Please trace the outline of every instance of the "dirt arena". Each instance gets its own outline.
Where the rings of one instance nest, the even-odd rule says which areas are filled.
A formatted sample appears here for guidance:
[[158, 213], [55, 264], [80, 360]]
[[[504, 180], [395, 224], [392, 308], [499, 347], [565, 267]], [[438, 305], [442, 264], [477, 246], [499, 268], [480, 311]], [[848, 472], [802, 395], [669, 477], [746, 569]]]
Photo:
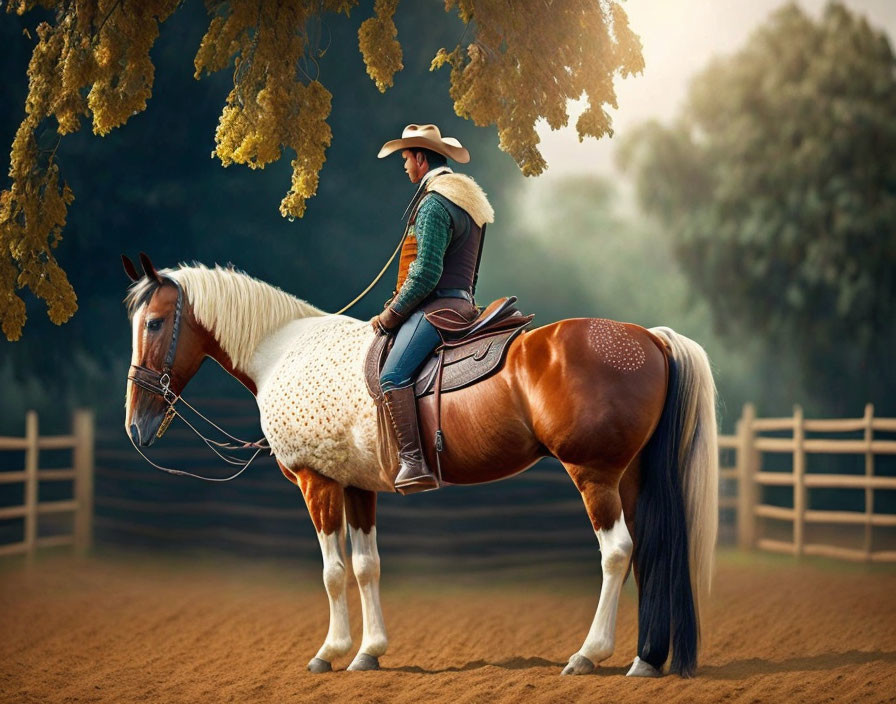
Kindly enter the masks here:
[[[732, 554], [721, 556], [698, 677], [686, 681], [670, 675], [658, 680], [629, 680], [623, 676], [635, 652], [636, 624], [633, 585], [627, 584], [620, 609], [617, 652], [592, 676], [560, 677], [560, 668], [584, 637], [595, 609], [598, 581], [563, 578], [554, 570], [482, 574], [385, 574], [383, 598], [391, 644], [379, 672], [345, 673], [351, 656], [335, 663], [336, 672], [312, 676], [304, 667], [325, 637], [328, 608], [318, 574], [295, 567], [200, 560], [161, 561], [158, 557], [96, 558], [83, 562], [61, 557], [42, 559], [30, 569], [10, 561], [0, 564], [0, 702], [33, 702], [423, 702], [659, 702], [896, 702], [896, 570], [762, 557], [746, 558]], [[360, 643], [360, 605], [353, 588], [351, 604], [356, 643]]]

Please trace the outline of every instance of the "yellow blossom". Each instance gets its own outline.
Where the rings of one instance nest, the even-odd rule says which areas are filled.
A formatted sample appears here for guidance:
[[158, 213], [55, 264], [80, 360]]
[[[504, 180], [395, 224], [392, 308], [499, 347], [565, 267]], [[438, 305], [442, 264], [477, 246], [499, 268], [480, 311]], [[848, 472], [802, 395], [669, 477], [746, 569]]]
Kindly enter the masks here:
[[[75, 293], [52, 253], [59, 242], [73, 194], [60, 178], [55, 149], [40, 148], [35, 134], [44, 134], [51, 117], [60, 136], [78, 130], [83, 117], [90, 119], [94, 133], [103, 136], [146, 108], [155, 77], [150, 51], [159, 34], [159, 27], [180, 4], [179, 0], [9, 0], [6, 11], [22, 14], [39, 5], [55, 12], [55, 24], [41, 22], [28, 70], [29, 84], [24, 119], [11, 145], [10, 188], [0, 192], [0, 328], [8, 339], [19, 339], [25, 320], [25, 305], [18, 292], [26, 287], [47, 303], [49, 318], [60, 324], [77, 309]], [[640, 42], [630, 30], [625, 12], [615, 0], [513, 0], [445, 0], [445, 12], [455, 12], [468, 27], [455, 49], [437, 51], [430, 69], [450, 65], [450, 93], [456, 112], [479, 126], [496, 125], [500, 148], [511, 154], [525, 175], [540, 174], [547, 166], [538, 148], [537, 121], [544, 118], [553, 129], [568, 123], [567, 100], [585, 95], [589, 105], [576, 124], [580, 137], [612, 134], [607, 106], [616, 106], [613, 77], [643, 70]], [[307, 200], [315, 194], [332, 135], [328, 122], [332, 95], [318, 80], [317, 64], [324, 52], [315, 43], [314, 23], [325, 13], [349, 13], [358, 0], [205, 0], [211, 18], [194, 60], [195, 77], [233, 67], [233, 84], [216, 127], [214, 154], [224, 166], [236, 163], [259, 169], [291, 153], [291, 186], [279, 205], [282, 215], [292, 218], [304, 215]], [[393, 17], [399, 0], [373, 0], [373, 15], [360, 24], [358, 43], [368, 74], [381, 92], [392, 86], [395, 73], [402, 69], [402, 51]]]

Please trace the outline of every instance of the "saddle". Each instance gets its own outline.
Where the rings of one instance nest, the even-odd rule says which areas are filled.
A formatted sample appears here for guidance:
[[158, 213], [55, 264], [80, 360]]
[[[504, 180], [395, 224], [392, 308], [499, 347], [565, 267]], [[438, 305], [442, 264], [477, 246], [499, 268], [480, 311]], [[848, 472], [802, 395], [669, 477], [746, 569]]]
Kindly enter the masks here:
[[[465, 388], [494, 374], [502, 367], [508, 346], [533, 319], [534, 315], [524, 315], [515, 305], [517, 298], [513, 296], [494, 300], [471, 321], [449, 306], [427, 313], [426, 318], [439, 331], [442, 341], [418, 372], [414, 384], [415, 394], [418, 401], [418, 416], [421, 426], [436, 427], [435, 441], [436, 459], [443, 448], [443, 437], [440, 420], [440, 398], [442, 393]], [[379, 382], [380, 373], [394, 340], [394, 335], [377, 335], [369, 347], [365, 361], [365, 379], [368, 391], [378, 408], [380, 450], [393, 443], [391, 422], [383, 406], [384, 397]], [[423, 404], [419, 401], [426, 396], [433, 396], [432, 402]], [[430, 415], [433, 423], [424, 423], [423, 415]]]

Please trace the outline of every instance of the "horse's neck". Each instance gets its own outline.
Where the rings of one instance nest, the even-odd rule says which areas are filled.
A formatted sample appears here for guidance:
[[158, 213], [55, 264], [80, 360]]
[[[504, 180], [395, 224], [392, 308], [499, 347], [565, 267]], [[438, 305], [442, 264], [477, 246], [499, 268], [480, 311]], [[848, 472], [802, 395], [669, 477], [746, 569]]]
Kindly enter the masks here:
[[263, 385], [286, 354], [293, 350], [306, 348], [309, 339], [313, 339], [315, 332], [319, 331], [321, 326], [335, 326], [357, 321], [342, 316], [336, 317], [324, 316], [298, 319], [290, 322], [265, 337], [257, 347], [247, 368], [246, 372], [253, 380], [257, 388]]
[[271, 338], [278, 338], [286, 327], [301, 321], [307, 324], [329, 318], [323, 311], [274, 287], [242, 274], [219, 270], [185, 268], [172, 273], [189, 293], [192, 312], [198, 324], [212, 337], [214, 342], [207, 349], [209, 354], [234, 376], [245, 384], [247, 378], [254, 382], [260, 366], [254, 363], [259, 347], [264, 347]]

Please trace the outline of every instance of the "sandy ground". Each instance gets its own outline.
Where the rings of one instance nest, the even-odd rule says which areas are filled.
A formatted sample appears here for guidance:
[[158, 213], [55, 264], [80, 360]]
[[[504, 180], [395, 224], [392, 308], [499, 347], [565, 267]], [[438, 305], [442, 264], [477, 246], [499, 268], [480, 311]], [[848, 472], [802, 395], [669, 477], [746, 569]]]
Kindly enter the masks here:
[[[656, 680], [627, 679], [623, 675], [636, 650], [635, 591], [627, 584], [620, 609], [617, 651], [594, 675], [561, 678], [559, 669], [585, 636], [596, 604], [598, 580], [561, 578], [554, 569], [481, 575], [385, 574], [384, 606], [391, 643], [379, 672], [346, 673], [350, 656], [334, 664], [337, 671], [315, 676], [304, 670], [327, 631], [327, 607], [318, 574], [295, 567], [134, 556], [81, 561], [60, 557], [44, 559], [28, 570], [19, 563], [0, 563], [0, 701], [5, 702], [437, 702], [661, 702], [896, 702], [896, 571], [819, 562], [799, 563], [784, 558], [725, 556], [721, 557], [698, 676], [690, 681], [671, 676]], [[355, 642], [360, 643], [360, 608], [355, 589], [350, 590]]]

